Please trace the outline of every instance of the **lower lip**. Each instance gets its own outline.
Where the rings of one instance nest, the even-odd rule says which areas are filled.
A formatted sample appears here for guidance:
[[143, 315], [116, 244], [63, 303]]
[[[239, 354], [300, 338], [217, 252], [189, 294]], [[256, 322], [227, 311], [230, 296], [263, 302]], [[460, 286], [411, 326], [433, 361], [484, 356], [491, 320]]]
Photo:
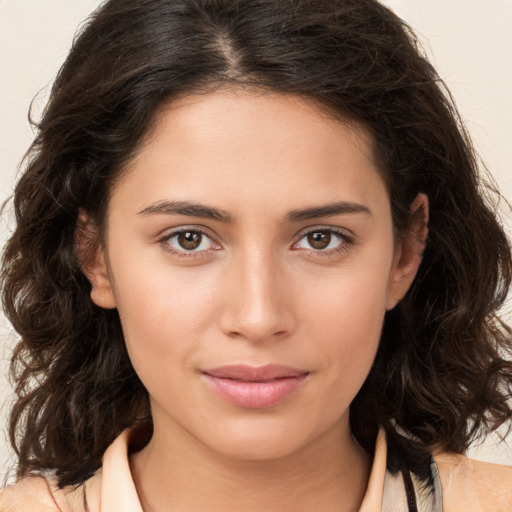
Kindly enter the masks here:
[[277, 405], [295, 392], [304, 381], [308, 375], [306, 374], [267, 381], [242, 381], [215, 377], [205, 374], [208, 383], [220, 396], [229, 402], [240, 407], [256, 409], [268, 408]]

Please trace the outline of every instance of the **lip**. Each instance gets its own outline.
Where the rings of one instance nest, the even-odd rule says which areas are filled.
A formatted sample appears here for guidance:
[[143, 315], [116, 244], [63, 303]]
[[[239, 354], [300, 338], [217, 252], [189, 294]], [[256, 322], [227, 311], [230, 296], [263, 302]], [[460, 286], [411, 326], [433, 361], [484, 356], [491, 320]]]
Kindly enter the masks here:
[[229, 365], [220, 367], [202, 372], [207, 384], [219, 395], [224, 399], [233, 404], [244, 408], [259, 409], [271, 407], [276, 405], [283, 401], [297, 390], [309, 375], [308, 371], [281, 365], [272, 364], [258, 367], [247, 365]]

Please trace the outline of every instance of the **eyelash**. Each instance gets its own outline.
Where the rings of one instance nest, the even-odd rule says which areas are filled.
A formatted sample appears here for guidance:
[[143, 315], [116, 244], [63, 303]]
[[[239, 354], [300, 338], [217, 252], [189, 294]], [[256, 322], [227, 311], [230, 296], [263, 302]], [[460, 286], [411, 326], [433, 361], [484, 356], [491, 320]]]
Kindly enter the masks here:
[[340, 242], [336, 247], [329, 249], [303, 249], [310, 253], [320, 257], [329, 257], [347, 252], [354, 241], [353, 237], [349, 235], [346, 231], [341, 230], [330, 227], [323, 227], [319, 226], [308, 230], [300, 234], [300, 236], [297, 241], [291, 246], [293, 247], [300, 243], [300, 242], [313, 233], [328, 233], [338, 238]]
[[165, 250], [176, 256], [185, 258], [196, 257], [200, 254], [210, 250], [220, 250], [218, 249], [208, 249], [200, 251], [191, 250], [187, 251], [186, 249], [178, 250], [173, 248], [170, 244], [171, 240], [179, 236], [180, 234], [189, 233], [197, 234], [207, 238], [214, 244], [218, 246], [218, 245], [207, 232], [198, 228], [184, 228], [172, 232], [172, 233], [167, 234], [159, 239], [158, 242], [163, 246]]
[[[208, 233], [198, 228], [184, 228], [165, 235], [157, 241], [169, 252], [176, 256], [185, 258], [196, 257], [202, 253], [213, 250], [220, 250], [220, 246], [212, 238]], [[301, 233], [297, 241], [292, 244], [292, 249], [297, 250], [302, 250], [296, 247], [300, 242], [313, 233], [328, 233], [338, 238], [340, 242], [336, 247], [329, 249], [302, 249], [316, 256], [325, 257], [329, 257], [338, 254], [345, 253], [354, 242], [353, 238], [344, 231], [328, 227], [317, 227]], [[178, 250], [171, 247], [170, 242], [173, 239], [184, 233], [191, 233], [200, 235], [209, 239], [211, 243], [219, 247], [214, 249], [206, 249], [199, 251], [192, 250], [188, 251], [186, 249]]]

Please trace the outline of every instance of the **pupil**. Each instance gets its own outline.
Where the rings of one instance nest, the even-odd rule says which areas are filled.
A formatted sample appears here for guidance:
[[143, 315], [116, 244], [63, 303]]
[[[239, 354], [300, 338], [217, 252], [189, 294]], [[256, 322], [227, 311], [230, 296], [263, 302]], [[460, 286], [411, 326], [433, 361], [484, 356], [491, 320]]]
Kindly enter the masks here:
[[329, 244], [331, 240], [331, 234], [328, 232], [313, 232], [308, 235], [308, 241], [311, 246], [316, 249], [325, 249]]
[[203, 236], [199, 233], [193, 232], [183, 232], [178, 235], [178, 239], [179, 245], [183, 248], [187, 250], [192, 250], [197, 248], [200, 244]]

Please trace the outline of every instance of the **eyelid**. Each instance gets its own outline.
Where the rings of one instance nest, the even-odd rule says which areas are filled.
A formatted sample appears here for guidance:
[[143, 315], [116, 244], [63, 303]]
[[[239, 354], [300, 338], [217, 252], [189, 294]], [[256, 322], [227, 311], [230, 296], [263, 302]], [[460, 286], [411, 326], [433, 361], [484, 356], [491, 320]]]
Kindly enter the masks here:
[[[170, 253], [182, 257], [198, 257], [212, 250], [220, 250], [221, 244], [217, 241], [216, 237], [211, 234], [208, 229], [201, 226], [193, 225], [184, 225], [164, 231], [158, 238], [157, 242], [165, 247], [163, 248]], [[191, 232], [200, 234], [203, 236], [208, 238], [213, 244], [217, 246], [216, 248], [211, 248], [199, 250], [193, 250], [187, 251], [186, 249], [180, 250], [175, 248], [170, 245], [169, 240], [178, 235], [186, 232]]]
[[[322, 256], [332, 255], [333, 254], [348, 250], [348, 246], [355, 244], [356, 239], [355, 235], [350, 231], [344, 228], [321, 225], [317, 225], [302, 230], [295, 236], [295, 240], [292, 245], [292, 249], [305, 251]], [[308, 249], [295, 247], [303, 238], [312, 233], [319, 232], [323, 232], [329, 232], [341, 239], [345, 243], [340, 243], [341, 246], [330, 249], [313, 249], [315, 248]]]
[[[170, 228], [162, 233], [157, 239], [158, 243], [165, 246], [164, 249], [173, 254], [182, 257], [198, 257], [211, 251], [221, 250], [222, 246], [218, 240], [217, 236], [211, 234], [209, 229], [200, 225], [181, 225], [174, 228]], [[356, 242], [356, 236], [348, 229], [335, 226], [321, 225], [315, 225], [301, 230], [295, 236], [291, 248], [295, 250], [305, 251], [322, 256], [326, 256], [345, 251]], [[200, 250], [178, 250], [170, 246], [168, 242], [171, 238], [188, 231], [198, 233], [208, 238], [217, 247]], [[331, 249], [313, 249], [297, 248], [296, 245], [306, 236], [317, 231], [325, 231], [333, 234], [344, 242], [339, 244], [339, 246]]]
[[296, 241], [311, 233], [322, 231], [327, 231], [339, 236], [347, 240], [355, 242], [357, 237], [353, 232], [346, 228], [336, 226], [328, 225], [315, 225], [300, 230], [294, 237]]

